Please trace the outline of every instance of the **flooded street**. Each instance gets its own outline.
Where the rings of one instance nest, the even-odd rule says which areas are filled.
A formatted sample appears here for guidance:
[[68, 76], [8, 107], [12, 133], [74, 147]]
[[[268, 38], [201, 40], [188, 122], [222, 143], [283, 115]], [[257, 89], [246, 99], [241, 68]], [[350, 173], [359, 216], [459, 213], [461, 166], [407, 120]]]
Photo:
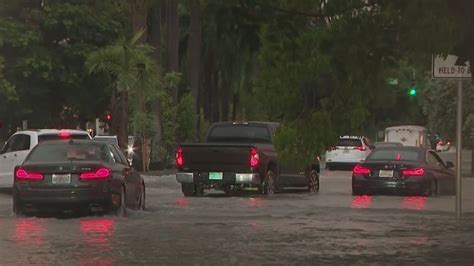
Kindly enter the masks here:
[[352, 196], [350, 192], [350, 172], [338, 171], [329, 172], [323, 171], [321, 179], [321, 193], [312, 195], [296, 191], [280, 193], [271, 199], [250, 194], [228, 197], [219, 192], [212, 192], [201, 198], [184, 198], [173, 176], [147, 177], [147, 212], [130, 211], [127, 218], [108, 216], [82, 217], [12, 217], [11, 212], [11, 199], [9, 194], [0, 194], [0, 265], [23, 265], [27, 264], [48, 265], [239, 265], [282, 265], [351, 264], [364, 265], [372, 263], [382, 264], [431, 264], [472, 265], [474, 261], [474, 197], [471, 192], [474, 188], [474, 181], [465, 178], [464, 218], [459, 222], [454, 219], [454, 196], [438, 196], [433, 198], [385, 196]]

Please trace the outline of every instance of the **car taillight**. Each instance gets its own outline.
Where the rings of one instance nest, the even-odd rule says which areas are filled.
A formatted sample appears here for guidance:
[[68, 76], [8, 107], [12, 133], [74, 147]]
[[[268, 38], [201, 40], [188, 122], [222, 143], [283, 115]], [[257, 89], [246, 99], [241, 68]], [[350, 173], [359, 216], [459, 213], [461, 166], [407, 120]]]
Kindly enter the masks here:
[[356, 165], [353, 169], [353, 174], [360, 175], [370, 175], [371, 170], [368, 168], [360, 165]]
[[253, 147], [251, 147], [250, 152], [250, 160], [249, 158], [250, 163], [250, 167], [253, 168], [257, 168], [260, 162], [259, 154], [257, 148]]
[[402, 172], [403, 176], [407, 177], [410, 176], [424, 176], [425, 172], [424, 168], [413, 168], [411, 169], [403, 169]]
[[366, 151], [367, 148], [364, 146], [356, 146], [354, 149], [361, 151]]
[[43, 179], [44, 178], [43, 174], [35, 172], [29, 172], [21, 168], [18, 168], [15, 173], [15, 177], [16, 179], [25, 180], [32, 180], [39, 181]]
[[80, 179], [84, 179], [88, 180], [93, 179], [104, 179], [109, 177], [111, 172], [110, 169], [103, 167], [102, 167], [93, 172], [84, 172], [80, 174]]
[[184, 163], [184, 161], [183, 152], [181, 147], [178, 147], [176, 153], [176, 166], [179, 168], [183, 167]]

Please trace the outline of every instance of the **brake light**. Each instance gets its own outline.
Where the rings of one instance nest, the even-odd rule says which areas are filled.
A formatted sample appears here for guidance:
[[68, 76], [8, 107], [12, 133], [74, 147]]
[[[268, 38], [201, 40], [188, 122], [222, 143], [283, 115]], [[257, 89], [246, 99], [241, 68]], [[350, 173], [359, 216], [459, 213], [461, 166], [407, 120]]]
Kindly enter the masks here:
[[103, 167], [102, 167], [93, 172], [84, 172], [80, 174], [80, 179], [88, 179], [86, 180], [95, 179], [104, 179], [109, 177], [111, 172], [110, 169]]
[[176, 165], [179, 169], [180, 168], [184, 166], [184, 161], [183, 152], [181, 147], [178, 147], [176, 153]]
[[411, 169], [403, 169], [402, 172], [403, 176], [407, 177], [408, 176], [424, 176], [425, 172], [424, 168], [413, 168]]
[[28, 172], [25, 170], [21, 168], [18, 168], [15, 173], [15, 178], [17, 179], [24, 180], [28, 180], [39, 181], [43, 179], [43, 174], [35, 172]]
[[58, 134], [60, 138], [70, 138], [71, 136], [70, 132], [64, 131], [60, 131]]
[[250, 167], [253, 168], [257, 168], [260, 162], [259, 154], [257, 148], [253, 147], [251, 147], [250, 152]]
[[364, 146], [356, 146], [354, 149], [361, 151], [366, 151], [367, 148]]
[[368, 168], [360, 165], [356, 165], [353, 169], [353, 174], [360, 175], [370, 175], [371, 170]]

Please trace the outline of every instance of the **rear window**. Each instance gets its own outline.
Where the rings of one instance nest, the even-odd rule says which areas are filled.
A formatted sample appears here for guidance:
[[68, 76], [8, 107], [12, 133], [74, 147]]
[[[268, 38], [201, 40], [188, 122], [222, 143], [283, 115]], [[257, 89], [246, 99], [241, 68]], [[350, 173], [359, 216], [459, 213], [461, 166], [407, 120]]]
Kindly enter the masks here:
[[90, 139], [88, 134], [77, 134], [71, 133], [69, 137], [60, 136], [59, 134], [42, 134], [38, 136], [38, 142], [40, 143], [44, 141], [56, 140], [67, 139]]
[[58, 143], [50, 143], [36, 146], [29, 155], [26, 161], [29, 162], [46, 162], [69, 161], [108, 161], [110, 155], [108, 152], [106, 145], [99, 145], [91, 143], [76, 143], [60, 142]]
[[359, 139], [339, 139], [339, 140], [336, 146], [360, 146], [362, 145], [362, 141]]
[[209, 134], [207, 140], [209, 142], [227, 142], [260, 143], [271, 143], [271, 136], [269, 130], [265, 127], [261, 126], [243, 125], [234, 125], [230, 126], [222, 126], [214, 127]]
[[410, 150], [388, 149], [382, 149], [378, 150], [376, 149], [367, 157], [366, 161], [370, 161], [391, 160], [412, 161], [420, 161], [421, 157], [421, 153], [419, 151], [415, 150]]

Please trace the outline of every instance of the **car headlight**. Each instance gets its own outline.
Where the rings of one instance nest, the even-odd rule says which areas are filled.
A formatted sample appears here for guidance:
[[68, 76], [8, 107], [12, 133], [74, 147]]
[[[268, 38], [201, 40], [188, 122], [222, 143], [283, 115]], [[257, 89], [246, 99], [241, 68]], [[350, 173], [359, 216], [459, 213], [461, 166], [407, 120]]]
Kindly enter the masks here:
[[133, 147], [132, 146], [128, 146], [127, 151], [129, 154], [133, 154], [134, 152]]

